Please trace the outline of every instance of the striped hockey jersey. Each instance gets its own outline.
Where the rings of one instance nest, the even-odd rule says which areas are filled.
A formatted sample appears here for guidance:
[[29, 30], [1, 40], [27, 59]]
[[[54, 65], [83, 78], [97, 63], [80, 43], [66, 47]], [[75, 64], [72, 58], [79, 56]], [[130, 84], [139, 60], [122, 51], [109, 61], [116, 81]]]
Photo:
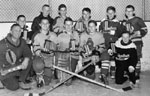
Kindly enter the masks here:
[[120, 61], [126, 63], [124, 64], [129, 64], [126, 66], [133, 66], [135, 69], [138, 60], [137, 59], [136, 45], [131, 41], [130, 40], [127, 44], [123, 43], [122, 39], [121, 37], [118, 41], [117, 40], [115, 44], [116, 52], [116, 56], [115, 54], [116, 59], [115, 57], [116, 61]]

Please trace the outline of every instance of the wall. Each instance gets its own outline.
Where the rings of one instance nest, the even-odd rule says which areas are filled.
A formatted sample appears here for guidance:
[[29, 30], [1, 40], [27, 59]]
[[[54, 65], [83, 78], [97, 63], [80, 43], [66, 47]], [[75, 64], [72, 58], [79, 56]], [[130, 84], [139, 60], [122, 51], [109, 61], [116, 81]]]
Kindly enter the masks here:
[[24, 14], [26, 16], [27, 20], [27, 21], [31, 21], [33, 20], [35, 16], [39, 15], [40, 12], [42, 7], [44, 4], [48, 4], [48, 0], [0, 0], [0, 22], [5, 21], [15, 21], [17, 16], [21, 14]]

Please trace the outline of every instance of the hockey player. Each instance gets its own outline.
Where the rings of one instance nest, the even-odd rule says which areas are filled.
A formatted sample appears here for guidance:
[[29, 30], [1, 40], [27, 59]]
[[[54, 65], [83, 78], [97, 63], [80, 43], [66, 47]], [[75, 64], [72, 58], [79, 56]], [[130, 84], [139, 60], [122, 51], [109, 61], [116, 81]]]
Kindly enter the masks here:
[[61, 4], [60, 6], [59, 4], [58, 11], [59, 16], [57, 16], [54, 20], [53, 29], [54, 33], [55, 31], [58, 35], [60, 31], [61, 33], [64, 29], [64, 21], [67, 17], [67, 8], [65, 4]]
[[[117, 41], [116, 41], [115, 45], [116, 51], [115, 59], [116, 63], [116, 71], [115, 80], [116, 84], [123, 84], [128, 78], [124, 76], [125, 71], [126, 72], [129, 78], [130, 84], [133, 85], [137, 84], [136, 83], [136, 80], [135, 75], [136, 65], [138, 61], [137, 56], [136, 47], [134, 43], [130, 40], [130, 37], [129, 32], [125, 32], [121, 35], [123, 36]], [[134, 86], [130, 86], [132, 87]]]
[[136, 80], [137, 78], [136, 82], [138, 83], [140, 78], [141, 62], [141, 60], [140, 60], [142, 57], [142, 51], [143, 43], [142, 39], [147, 33], [148, 32], [147, 27], [144, 22], [140, 17], [135, 16], [135, 10], [134, 6], [130, 5], [128, 5], [127, 7], [126, 5], [125, 15], [127, 19], [126, 22], [123, 23], [123, 26], [124, 24], [126, 30], [130, 32], [131, 38], [131, 39], [135, 44], [137, 48], [138, 62], [136, 68]]
[[49, 20], [50, 25], [49, 28], [50, 26], [50, 31], [52, 31], [52, 27], [54, 19], [53, 21], [53, 19], [50, 15], [50, 6], [48, 4], [44, 4], [42, 7], [42, 10], [39, 16], [35, 17], [31, 26], [31, 28], [33, 32], [33, 33], [39, 30], [40, 30], [40, 28], [39, 24], [42, 18], [45, 17]]
[[[43, 17], [40, 22], [40, 26], [41, 28], [33, 38], [33, 48], [35, 56], [33, 64], [33, 67], [37, 75], [37, 86], [40, 87], [44, 84], [47, 85], [50, 83], [52, 76], [52, 70], [51, 68], [53, 63], [54, 65], [54, 53], [52, 52], [50, 54], [50, 51], [54, 51], [56, 50], [57, 37], [55, 33], [49, 31], [49, 28], [50, 24], [47, 18]], [[40, 59], [41, 57], [41, 61]], [[43, 59], [43, 63], [42, 61]], [[40, 62], [42, 63], [39, 63]]]
[[[64, 21], [64, 29], [58, 36], [58, 50], [62, 52], [58, 53], [58, 66], [63, 68], [67, 70], [75, 72], [76, 67], [78, 60], [79, 56], [78, 51], [78, 48], [77, 48], [79, 45], [79, 37], [77, 32], [73, 30], [73, 20], [69, 17], [67, 17]], [[69, 75], [63, 72], [59, 71], [58, 72], [58, 78], [61, 82], [62, 81], [68, 77]], [[65, 84], [69, 85], [68, 84], [70, 85], [71, 82], [70, 81]], [[75, 52], [76, 50], [77, 52]]]
[[29, 26], [26, 26], [26, 17], [23, 15], [19, 15], [17, 18], [17, 24], [19, 24], [22, 30], [21, 37], [26, 40], [27, 40], [27, 31], [28, 33], [27, 27]]
[[17, 18], [17, 24], [19, 24], [21, 28], [22, 33], [21, 31], [21, 37], [26, 40], [26, 41], [30, 48], [31, 44], [31, 36], [29, 35], [32, 35], [30, 31], [29, 33], [28, 26], [26, 24], [26, 17], [23, 15], [19, 15]]
[[[116, 40], [120, 37], [121, 33], [120, 24], [118, 20], [116, 19], [117, 15], [116, 17], [116, 11], [115, 7], [111, 6], [109, 6], [106, 11], [107, 13], [107, 17], [104, 19], [102, 21], [99, 27], [99, 30], [104, 34], [105, 42], [106, 49], [109, 49], [111, 47], [113, 50], [114, 48], [114, 44]], [[111, 78], [114, 78], [115, 72], [115, 63], [113, 59], [113, 55], [109, 55], [111, 56], [110, 61], [110, 66], [111, 66], [110, 68]]]
[[88, 23], [91, 19], [91, 9], [86, 7], [82, 9], [82, 17], [80, 18], [79, 19], [76, 23], [75, 26], [75, 30], [76, 30], [81, 34], [83, 32], [87, 31], [88, 27]]
[[[102, 64], [101, 66], [100, 62], [96, 63], [97, 67], [96, 65], [96, 68], [100, 69], [98, 68], [101, 67], [101, 75], [102, 79], [105, 84], [108, 84], [107, 75], [108, 77], [109, 59], [109, 55], [105, 49], [105, 45], [104, 42], [105, 44], [104, 38], [102, 33], [96, 31], [96, 27], [97, 25], [96, 21], [92, 20], [91, 19], [88, 23], [88, 27], [89, 31], [87, 32], [82, 33], [81, 35], [80, 42], [80, 46], [87, 51], [85, 51], [85, 55], [83, 55], [84, 62], [85, 60], [86, 62], [84, 63], [90, 62], [91, 58], [90, 54], [91, 56], [94, 50], [95, 52], [95, 50], [99, 52], [100, 56], [100, 59]], [[87, 74], [85, 75], [92, 79], [95, 79], [95, 70], [95, 66], [91, 65], [89, 69], [90, 70], [85, 70], [88, 72], [86, 72]], [[96, 72], [100, 72], [100, 70], [98, 71]], [[97, 56], [96, 57], [97, 59]]]

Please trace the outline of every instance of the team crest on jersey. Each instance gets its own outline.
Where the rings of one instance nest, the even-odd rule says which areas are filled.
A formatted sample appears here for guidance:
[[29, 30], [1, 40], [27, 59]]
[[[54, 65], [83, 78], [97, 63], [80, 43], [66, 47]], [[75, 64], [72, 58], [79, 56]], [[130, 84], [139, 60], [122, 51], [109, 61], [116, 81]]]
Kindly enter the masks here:
[[93, 50], [94, 46], [94, 42], [93, 42], [92, 38], [88, 38], [87, 42], [87, 46], [88, 45], [90, 50]]
[[129, 31], [131, 33], [133, 33], [134, 29], [134, 27], [130, 24], [126, 24], [126, 28], [128, 32]]
[[9, 48], [6, 52], [5, 57], [8, 63], [12, 65], [14, 65], [16, 62], [17, 58], [15, 53], [10, 49]]

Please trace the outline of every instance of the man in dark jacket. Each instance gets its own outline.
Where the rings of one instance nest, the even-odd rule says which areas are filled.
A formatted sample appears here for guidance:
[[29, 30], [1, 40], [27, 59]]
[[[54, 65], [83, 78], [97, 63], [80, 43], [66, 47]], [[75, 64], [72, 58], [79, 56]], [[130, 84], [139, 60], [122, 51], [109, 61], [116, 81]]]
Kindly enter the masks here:
[[54, 18], [51, 18], [50, 14], [49, 16], [50, 10], [50, 6], [46, 4], [44, 5], [43, 5], [41, 14], [38, 16], [34, 18], [31, 28], [33, 32], [35, 32], [40, 29], [40, 28], [39, 24], [41, 20], [41, 18], [46, 17], [48, 18], [50, 25], [50, 31], [52, 31], [53, 19]]
[[0, 41], [0, 74], [0, 80], [4, 86], [6, 88], [10, 90], [14, 91], [20, 88], [30, 89], [25, 86], [27, 84], [25, 84], [26, 82], [25, 81], [28, 75], [32, 65], [31, 59], [32, 55], [31, 51], [27, 45], [25, 40], [21, 38], [20, 39], [21, 33], [21, 28], [19, 24], [13, 24], [11, 27], [10, 33], [5, 38]]

